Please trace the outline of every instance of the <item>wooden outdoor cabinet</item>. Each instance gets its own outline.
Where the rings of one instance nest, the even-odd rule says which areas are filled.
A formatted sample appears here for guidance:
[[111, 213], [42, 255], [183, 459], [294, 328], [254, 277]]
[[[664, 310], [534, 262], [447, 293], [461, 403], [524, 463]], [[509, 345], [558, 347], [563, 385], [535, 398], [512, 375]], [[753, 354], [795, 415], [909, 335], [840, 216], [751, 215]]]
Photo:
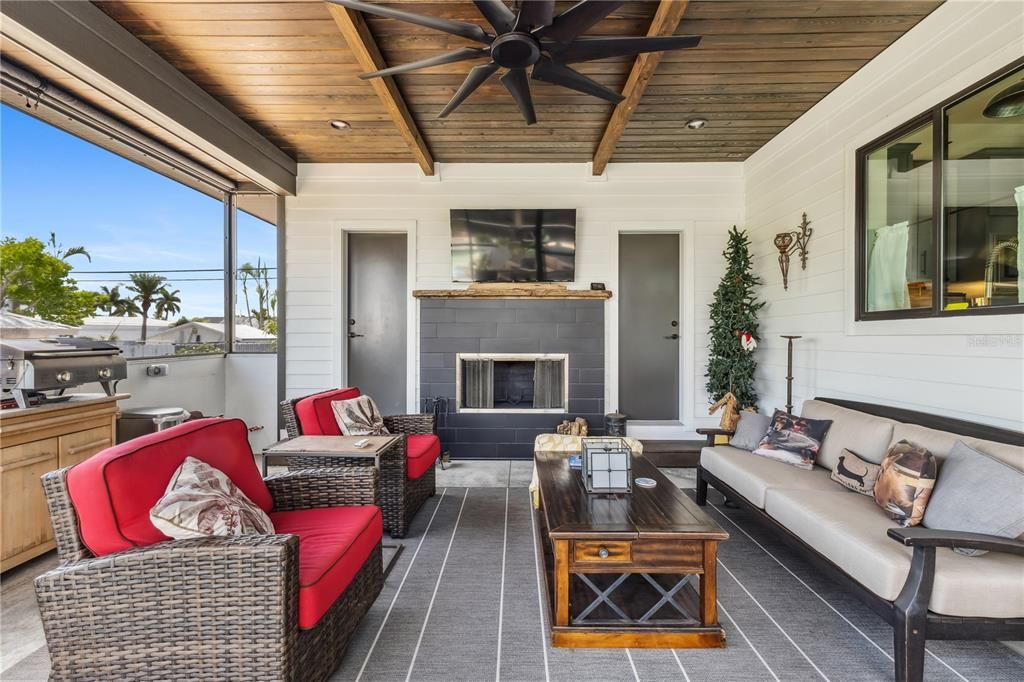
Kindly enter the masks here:
[[111, 397], [91, 395], [74, 396], [70, 401], [22, 409], [15, 408], [0, 412], [0, 563], [0, 570], [5, 571], [54, 548], [53, 533], [40, 479], [47, 472], [75, 464], [116, 443], [117, 400], [129, 397], [123, 394]]

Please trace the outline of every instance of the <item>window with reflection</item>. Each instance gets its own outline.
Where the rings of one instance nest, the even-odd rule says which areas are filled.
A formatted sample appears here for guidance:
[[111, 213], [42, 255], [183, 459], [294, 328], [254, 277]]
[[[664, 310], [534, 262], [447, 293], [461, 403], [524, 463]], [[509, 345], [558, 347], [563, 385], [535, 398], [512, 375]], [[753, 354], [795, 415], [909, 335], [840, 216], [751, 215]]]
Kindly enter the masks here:
[[[858, 150], [857, 287], [857, 319], [881, 319], [1024, 311], [1024, 255], [1019, 247], [1024, 233], [1024, 67], [1019, 63]], [[937, 140], [945, 140], [941, 149], [936, 149]]]
[[866, 154], [864, 170], [865, 269], [865, 308], [870, 312], [932, 307], [932, 281], [934, 276], [933, 211], [932, 191], [933, 175], [933, 129], [929, 122]]
[[959, 310], [977, 307], [1017, 305], [1024, 302], [1024, 273], [1020, 243], [1024, 228], [1024, 71], [1017, 71], [945, 110], [946, 145], [942, 171], [944, 186], [944, 282], [942, 304], [943, 310]]

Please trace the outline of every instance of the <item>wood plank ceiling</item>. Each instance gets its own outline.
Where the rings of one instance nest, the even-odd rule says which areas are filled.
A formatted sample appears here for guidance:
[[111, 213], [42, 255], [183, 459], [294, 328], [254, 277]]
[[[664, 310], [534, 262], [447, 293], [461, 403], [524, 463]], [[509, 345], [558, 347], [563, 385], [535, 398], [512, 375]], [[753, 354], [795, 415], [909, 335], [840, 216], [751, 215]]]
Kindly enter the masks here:
[[[699, 48], [665, 54], [614, 150], [613, 162], [670, 161], [737, 161], [745, 159], [939, 5], [942, 0], [691, 0], [675, 33], [703, 35]], [[324, 3], [299, 0], [220, 2], [205, 0], [133, 0], [97, 3], [106, 12], [300, 162], [413, 162], [415, 157], [370, 83], [357, 79], [362, 70]], [[614, 108], [610, 103], [537, 81], [531, 81], [539, 122], [528, 128], [497, 77], [483, 86], [445, 121], [434, 118], [476, 62], [468, 61], [396, 77], [397, 85], [434, 159], [443, 162], [590, 162]], [[364, 17], [387, 65], [398, 65], [473, 43], [452, 36], [373, 15]], [[646, 35], [658, 2], [633, 1], [625, 4], [586, 35]], [[419, 13], [486, 24], [472, 3], [395, 0], [386, 3]], [[605, 85], [622, 90], [635, 59], [619, 58], [573, 65]], [[348, 120], [352, 129], [340, 133], [327, 125], [330, 119]], [[697, 117], [709, 121], [703, 130], [687, 130], [683, 123]], [[574, 4], [560, 2], [556, 12]]]

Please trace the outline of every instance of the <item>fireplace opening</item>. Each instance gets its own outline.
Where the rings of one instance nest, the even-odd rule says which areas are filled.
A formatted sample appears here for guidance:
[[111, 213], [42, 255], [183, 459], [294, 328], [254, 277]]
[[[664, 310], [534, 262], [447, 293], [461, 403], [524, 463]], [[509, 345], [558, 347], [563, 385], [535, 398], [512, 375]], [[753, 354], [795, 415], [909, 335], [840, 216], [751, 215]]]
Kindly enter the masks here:
[[494, 409], [507, 408], [534, 408], [534, 384], [535, 362], [529, 361], [496, 361], [494, 365], [494, 376], [493, 380], [494, 392], [493, 405]]
[[457, 409], [461, 412], [534, 412], [565, 413], [568, 402], [568, 356], [563, 354], [473, 354], [458, 354], [456, 362], [456, 383]]

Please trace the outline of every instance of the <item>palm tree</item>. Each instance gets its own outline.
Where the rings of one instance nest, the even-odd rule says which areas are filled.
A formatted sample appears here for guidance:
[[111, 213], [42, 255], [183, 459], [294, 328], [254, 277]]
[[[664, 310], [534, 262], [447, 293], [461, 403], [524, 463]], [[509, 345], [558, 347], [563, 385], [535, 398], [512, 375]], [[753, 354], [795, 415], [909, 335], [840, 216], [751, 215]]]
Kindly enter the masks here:
[[242, 286], [243, 294], [243, 298], [246, 308], [246, 324], [252, 324], [252, 313], [247, 285], [248, 281], [255, 278], [255, 268], [250, 262], [246, 262], [239, 267], [239, 278]]
[[166, 287], [162, 287], [158, 292], [160, 297], [156, 302], [155, 307], [155, 317], [165, 320], [180, 312], [181, 308], [180, 306], [181, 300], [178, 295], [180, 291], [176, 289], [172, 291]]
[[142, 323], [140, 337], [141, 342], [145, 343], [147, 337], [149, 312], [160, 296], [160, 290], [164, 288], [165, 277], [152, 273], [133, 273], [129, 275], [132, 284], [127, 288], [135, 294], [134, 301], [138, 304], [142, 317]]
[[141, 311], [136, 303], [133, 299], [123, 297], [120, 292], [120, 285], [115, 285], [114, 287], [100, 286], [100, 292], [103, 297], [103, 301], [99, 307], [99, 309], [113, 316], [123, 317], [124, 316], [133, 317], [141, 313]]
[[82, 246], [64, 247], [63, 244], [58, 243], [55, 232], [51, 232], [48, 244], [51, 250], [52, 255], [60, 260], [66, 262], [69, 257], [77, 255], [84, 255], [91, 264], [91, 256], [87, 250]]

